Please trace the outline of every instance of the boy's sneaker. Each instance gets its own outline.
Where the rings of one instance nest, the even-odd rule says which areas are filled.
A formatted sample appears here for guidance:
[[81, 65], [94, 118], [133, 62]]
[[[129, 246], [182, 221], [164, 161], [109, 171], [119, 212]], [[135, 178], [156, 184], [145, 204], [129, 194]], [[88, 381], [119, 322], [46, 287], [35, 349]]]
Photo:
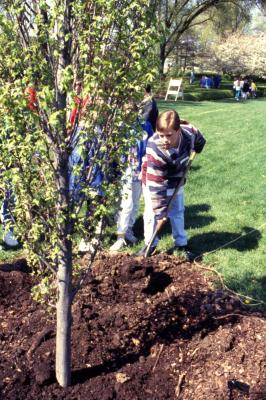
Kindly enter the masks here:
[[[134, 254], [135, 256], [139, 257], [143, 256], [143, 258], [146, 254], [147, 248], [149, 246], [145, 245], [141, 250]], [[147, 254], [147, 258], [148, 257], [154, 254], [156, 250], [156, 246], [151, 246]]]
[[125, 237], [119, 237], [115, 243], [111, 246], [109, 250], [112, 252], [115, 252], [120, 250], [124, 247], [126, 246], [126, 242], [124, 238]]
[[188, 246], [176, 246], [176, 250], [183, 253], [185, 260], [186, 261], [190, 262], [194, 262], [197, 257], [196, 255], [189, 250]]
[[137, 241], [137, 239], [134, 234], [132, 229], [130, 228], [129, 228], [126, 233], [125, 235], [125, 239], [131, 243], [131, 244], [135, 244]]
[[20, 244], [19, 243], [15, 238], [12, 232], [13, 231], [8, 231], [3, 238], [3, 240], [6, 246], [11, 247], [16, 247]]

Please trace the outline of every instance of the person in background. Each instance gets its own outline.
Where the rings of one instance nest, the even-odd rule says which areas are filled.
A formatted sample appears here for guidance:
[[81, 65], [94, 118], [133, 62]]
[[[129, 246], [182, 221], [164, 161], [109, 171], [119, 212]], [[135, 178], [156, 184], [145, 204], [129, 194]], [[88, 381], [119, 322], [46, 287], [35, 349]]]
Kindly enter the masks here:
[[233, 84], [233, 88], [235, 91], [235, 98], [238, 102], [241, 98], [241, 82], [239, 78], [236, 78]]
[[155, 100], [152, 95], [151, 87], [152, 86], [148, 84], [145, 88], [145, 91], [144, 98], [140, 104], [139, 107], [139, 112], [140, 116], [143, 120], [148, 122], [151, 124], [153, 131], [155, 131], [157, 116], [158, 118], [158, 109], [157, 104]]
[[201, 88], [205, 88], [206, 86], [206, 77], [204, 76], [202, 76], [199, 83], [200, 83], [200, 86]]
[[213, 87], [213, 79], [210, 77], [206, 77], [206, 89], [214, 88]]
[[213, 86], [216, 90], [217, 89], [220, 87], [221, 81], [221, 75], [217, 74], [213, 77]]
[[249, 98], [250, 94], [250, 84], [248, 79], [246, 77], [243, 82], [242, 89], [242, 97], [245, 101], [246, 100]]
[[253, 81], [255, 80], [251, 80], [250, 89], [251, 96], [252, 98], [256, 98], [257, 96], [256, 91], [257, 93], [257, 87], [255, 82]]
[[[169, 217], [175, 246], [179, 251], [184, 252], [187, 260], [192, 261], [194, 257], [187, 246], [187, 235], [184, 228], [184, 186], [181, 187], [175, 197], [169, 212], [167, 208], [172, 195], [184, 173], [187, 161], [192, 151], [201, 152], [206, 142], [200, 131], [185, 121], [180, 121], [178, 113], [174, 110], [170, 110], [161, 113], [157, 119], [156, 128], [156, 132], [148, 141], [146, 152], [146, 161], [143, 162], [142, 175], [142, 182], [146, 187], [144, 193], [145, 206], [144, 215], [144, 225], [145, 247], [136, 255], [141, 256], [145, 255], [146, 250], [155, 228], [157, 222], [165, 217]], [[151, 247], [148, 256], [154, 252], [159, 239], [156, 238]]]
[[109, 248], [112, 253], [120, 250], [127, 245], [127, 241], [133, 244], [137, 242], [137, 239], [134, 234], [133, 227], [137, 216], [142, 189], [141, 180], [138, 178], [141, 171], [142, 160], [146, 152], [146, 147], [148, 139], [153, 135], [153, 130], [151, 124], [147, 121], [141, 123], [138, 118], [132, 129], [138, 136], [139, 132], [143, 135], [141, 139], [136, 140], [136, 145], [131, 147], [128, 156], [128, 166], [122, 178], [121, 202], [120, 209], [117, 220], [117, 241]]
[[190, 75], [190, 84], [193, 84], [195, 80], [195, 75], [193, 70], [191, 70]]

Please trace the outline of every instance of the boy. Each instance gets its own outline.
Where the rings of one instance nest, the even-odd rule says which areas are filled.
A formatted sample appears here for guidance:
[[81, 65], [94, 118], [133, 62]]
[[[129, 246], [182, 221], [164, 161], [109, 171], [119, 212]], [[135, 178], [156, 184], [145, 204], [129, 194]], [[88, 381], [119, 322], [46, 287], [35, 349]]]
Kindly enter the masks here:
[[[142, 172], [142, 181], [146, 186], [144, 194], [145, 205], [144, 216], [144, 229], [145, 243], [147, 247], [158, 220], [168, 216], [170, 220], [175, 245], [178, 250], [185, 251], [187, 260], [191, 261], [192, 255], [188, 250], [187, 245], [187, 235], [184, 229], [184, 185], [180, 188], [173, 202], [171, 209], [167, 213], [167, 207], [174, 191], [183, 176], [187, 161], [193, 149], [200, 154], [205, 144], [205, 140], [201, 133], [195, 128], [186, 122], [181, 123], [178, 113], [172, 109], [161, 113], [157, 119], [156, 128], [156, 132], [148, 141], [146, 152], [146, 162], [144, 162]], [[158, 239], [156, 239], [150, 250], [149, 256], [154, 252]], [[145, 255], [145, 247], [137, 254], [140, 255]]]

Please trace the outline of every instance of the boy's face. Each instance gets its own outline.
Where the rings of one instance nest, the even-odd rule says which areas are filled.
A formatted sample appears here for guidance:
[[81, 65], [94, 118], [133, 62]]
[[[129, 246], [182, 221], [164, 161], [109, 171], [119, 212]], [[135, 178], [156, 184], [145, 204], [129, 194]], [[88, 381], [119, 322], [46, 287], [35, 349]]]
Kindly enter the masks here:
[[181, 131], [180, 128], [178, 130], [174, 130], [169, 128], [166, 132], [157, 132], [160, 138], [160, 142], [161, 142], [160, 146], [164, 149], [169, 150], [167, 149], [175, 148], [177, 147], [179, 143], [179, 139]]

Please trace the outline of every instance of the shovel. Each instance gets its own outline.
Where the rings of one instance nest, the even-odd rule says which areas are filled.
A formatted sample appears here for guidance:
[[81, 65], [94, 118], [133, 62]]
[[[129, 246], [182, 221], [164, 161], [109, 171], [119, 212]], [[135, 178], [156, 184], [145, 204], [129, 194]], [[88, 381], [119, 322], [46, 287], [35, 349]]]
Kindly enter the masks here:
[[[175, 189], [169, 201], [167, 208], [167, 215], [170, 210], [172, 206], [173, 202], [178, 191], [184, 183], [189, 170], [194, 159], [197, 153], [193, 150], [190, 155], [189, 159], [188, 159], [184, 173], [181, 179]], [[158, 221], [152, 236], [146, 249], [144, 257], [148, 257], [149, 251], [155, 238], [158, 234], [159, 232], [167, 221], [168, 217], [165, 217]]]

